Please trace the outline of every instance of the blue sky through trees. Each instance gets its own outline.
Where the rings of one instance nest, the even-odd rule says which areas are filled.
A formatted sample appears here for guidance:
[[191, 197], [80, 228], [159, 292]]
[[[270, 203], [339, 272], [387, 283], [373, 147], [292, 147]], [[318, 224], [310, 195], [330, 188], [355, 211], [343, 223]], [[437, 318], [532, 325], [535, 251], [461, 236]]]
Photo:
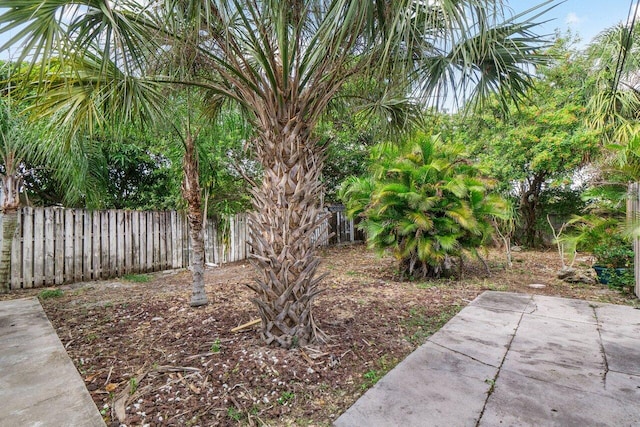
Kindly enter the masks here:
[[[549, 21], [542, 26], [541, 33], [550, 34], [559, 29], [563, 32], [569, 29], [581, 36], [583, 45], [587, 43], [601, 31], [620, 22], [626, 22], [630, 8], [630, 0], [568, 0], [555, 7], [548, 15]], [[515, 13], [520, 13], [538, 4], [543, 0], [512, 0], [506, 2]], [[6, 60], [17, 56], [19, 47], [14, 46], [9, 50], [5, 49], [0, 52], [0, 59]], [[0, 47], [8, 40], [11, 34], [18, 32], [14, 30], [9, 33], [0, 35]], [[637, 1], [630, 10], [636, 10]], [[0, 7], [0, 13], [4, 10]], [[6, 0], [10, 4], [11, 0]]]
[[[552, 20], [543, 25], [544, 33], [552, 33], [555, 29], [559, 29], [563, 32], [570, 30], [580, 36], [584, 45], [590, 42], [597, 34], [605, 29], [622, 22], [626, 22], [630, 11], [634, 12], [639, 2], [631, 4], [631, 0], [568, 0], [557, 5], [547, 16]], [[509, 5], [515, 11], [525, 10], [539, 3], [539, 0], [510, 0]]]

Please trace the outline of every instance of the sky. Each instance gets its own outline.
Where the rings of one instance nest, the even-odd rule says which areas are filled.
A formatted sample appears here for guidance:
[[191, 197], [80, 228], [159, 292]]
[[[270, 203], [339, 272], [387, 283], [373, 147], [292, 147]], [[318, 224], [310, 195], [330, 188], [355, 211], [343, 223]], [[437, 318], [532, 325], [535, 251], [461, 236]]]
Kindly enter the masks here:
[[[584, 45], [588, 44], [595, 36], [605, 29], [613, 26], [621, 22], [627, 22], [631, 3], [631, 0], [568, 0], [559, 4], [547, 14], [549, 21], [542, 26], [544, 33], [552, 33], [555, 29], [559, 29], [563, 32], [569, 29], [580, 36]], [[509, 0], [509, 6], [516, 11], [523, 11], [541, 2], [540, 0]], [[631, 10], [635, 11], [637, 1]]]
[[[540, 20], [550, 20], [541, 27], [539, 32], [543, 34], [552, 34], [557, 28], [564, 32], [569, 29], [581, 37], [584, 46], [601, 31], [618, 23], [627, 21], [631, 0], [568, 0], [559, 4]], [[542, 2], [544, 0], [507, 0], [508, 5], [517, 13], [524, 11]], [[16, 47], [11, 50], [0, 51], [0, 59], [8, 59], [12, 56], [16, 56]], [[1, 34], [0, 39], [0, 46], [4, 44], [8, 38], [6, 34]]]

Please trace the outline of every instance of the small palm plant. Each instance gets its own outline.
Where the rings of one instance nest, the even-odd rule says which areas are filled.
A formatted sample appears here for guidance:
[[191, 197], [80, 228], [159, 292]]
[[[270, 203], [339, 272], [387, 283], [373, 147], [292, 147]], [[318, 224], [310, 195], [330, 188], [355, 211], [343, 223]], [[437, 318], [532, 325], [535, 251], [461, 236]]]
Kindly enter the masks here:
[[365, 231], [370, 247], [381, 252], [389, 249], [399, 261], [402, 273], [414, 277], [436, 278], [451, 274], [454, 258], [462, 256], [464, 252], [470, 252], [477, 255], [477, 249], [487, 242], [493, 232], [492, 219], [508, 217], [508, 204], [499, 196], [490, 192], [494, 184], [482, 175], [481, 170], [468, 159], [461, 144], [445, 143], [438, 137], [420, 133], [401, 146], [379, 145], [373, 157], [372, 176], [361, 178], [351, 178], [343, 184], [340, 194], [350, 216], [360, 216], [362, 220], [359, 226]]

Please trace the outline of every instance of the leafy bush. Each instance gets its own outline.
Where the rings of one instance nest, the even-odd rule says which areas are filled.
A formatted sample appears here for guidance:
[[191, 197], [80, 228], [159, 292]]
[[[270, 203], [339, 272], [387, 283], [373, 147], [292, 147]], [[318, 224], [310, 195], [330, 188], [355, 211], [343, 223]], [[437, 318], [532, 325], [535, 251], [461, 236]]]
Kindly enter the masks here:
[[41, 299], [45, 300], [46, 299], [55, 298], [63, 296], [64, 292], [60, 289], [45, 289], [41, 291], [40, 291], [38, 295]]
[[365, 231], [370, 247], [381, 252], [389, 249], [399, 261], [402, 272], [412, 277], [439, 277], [450, 274], [452, 270], [452, 258], [460, 256], [467, 250], [473, 253], [487, 241], [493, 232], [492, 218], [504, 218], [508, 216], [507, 204], [499, 195], [490, 193], [494, 183], [483, 176], [479, 168], [466, 157], [465, 147], [460, 144], [444, 143], [441, 138], [420, 133], [400, 147], [387, 144], [375, 146], [372, 158], [371, 176], [361, 178], [350, 178], [341, 186], [340, 195], [346, 206], [348, 215], [362, 217], [359, 227]]
[[634, 261], [634, 253], [632, 244], [629, 240], [614, 234], [609, 236], [593, 248], [593, 254], [596, 259], [596, 265], [597, 265], [609, 268], [632, 268]]

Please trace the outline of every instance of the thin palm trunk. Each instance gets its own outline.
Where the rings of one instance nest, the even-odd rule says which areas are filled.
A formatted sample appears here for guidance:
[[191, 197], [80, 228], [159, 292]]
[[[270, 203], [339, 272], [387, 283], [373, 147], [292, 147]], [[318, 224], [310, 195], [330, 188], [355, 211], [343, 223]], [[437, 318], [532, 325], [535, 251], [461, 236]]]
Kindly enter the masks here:
[[13, 240], [18, 224], [18, 210], [14, 209], [3, 212], [2, 219], [1, 218], [2, 228], [2, 243], [0, 249], [0, 293], [4, 293], [9, 292], [10, 288], [11, 260], [11, 249]]
[[2, 182], [3, 199], [2, 208], [2, 242], [0, 248], [0, 293], [4, 293], [9, 292], [10, 288], [11, 260], [11, 249], [14, 236], [18, 225], [19, 195], [20, 179], [12, 175], [2, 175]]
[[321, 193], [320, 176], [325, 150], [306, 136], [276, 132], [264, 132], [257, 152], [265, 172], [260, 189], [254, 189], [254, 212], [251, 216], [250, 227], [253, 245], [253, 262], [258, 273], [257, 284], [250, 287], [258, 294], [252, 301], [257, 305], [262, 322], [261, 334], [267, 344], [276, 343], [283, 347], [289, 348], [323, 340], [324, 336], [313, 321], [312, 302], [319, 292], [318, 285], [323, 278], [315, 274], [320, 261], [315, 251], [321, 242], [312, 237], [324, 218], [319, 199]]
[[209, 302], [205, 291], [204, 280], [204, 248], [203, 215], [201, 208], [201, 195], [199, 182], [198, 161], [197, 153], [193, 136], [188, 131], [185, 140], [185, 152], [183, 160], [183, 170], [184, 174], [182, 190], [185, 199], [188, 205], [188, 213], [187, 215], [190, 227], [190, 234], [193, 258], [191, 263], [193, 284], [190, 305], [194, 307], [205, 305]]

